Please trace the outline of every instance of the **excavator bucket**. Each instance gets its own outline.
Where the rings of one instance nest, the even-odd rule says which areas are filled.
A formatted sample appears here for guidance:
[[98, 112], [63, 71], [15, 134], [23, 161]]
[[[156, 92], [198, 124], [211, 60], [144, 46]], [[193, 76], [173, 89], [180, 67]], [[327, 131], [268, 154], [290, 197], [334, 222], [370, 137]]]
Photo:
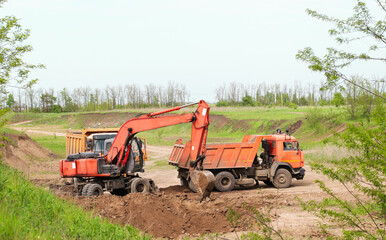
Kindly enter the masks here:
[[197, 170], [195, 169], [190, 171], [190, 177], [198, 193], [201, 194], [201, 198], [200, 202], [206, 198], [210, 196], [210, 195], [213, 190], [215, 183], [215, 176], [210, 171], [204, 170]]

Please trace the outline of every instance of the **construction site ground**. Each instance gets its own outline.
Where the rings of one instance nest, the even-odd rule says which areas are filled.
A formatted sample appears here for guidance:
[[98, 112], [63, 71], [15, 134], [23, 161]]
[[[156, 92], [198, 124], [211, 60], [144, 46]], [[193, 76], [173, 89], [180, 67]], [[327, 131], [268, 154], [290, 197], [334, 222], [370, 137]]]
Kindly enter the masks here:
[[[49, 190], [61, 197], [73, 202], [92, 212], [97, 216], [104, 217], [115, 223], [123, 225], [129, 224], [158, 238], [171, 238], [182, 239], [186, 237], [197, 237], [206, 234], [204, 238], [223, 239], [237, 239], [243, 232], [255, 230], [253, 226], [254, 221], [249, 219], [252, 212], [248, 207], [255, 207], [262, 212], [270, 215], [273, 221], [271, 226], [280, 231], [285, 238], [300, 239], [306, 239], [311, 238], [320, 239], [324, 238], [319, 228], [319, 219], [301, 209], [297, 196], [304, 200], [319, 200], [326, 196], [314, 181], [318, 179], [323, 180], [330, 187], [348, 200], [350, 199], [343, 186], [335, 184], [322, 175], [312, 171], [306, 162], [306, 175], [304, 180], [294, 180], [291, 187], [280, 190], [262, 183], [258, 186], [235, 190], [230, 192], [212, 192], [210, 199], [200, 203], [198, 195], [180, 185], [176, 169], [171, 166], [155, 166], [155, 162], [162, 160], [167, 161], [172, 148], [171, 146], [158, 146], [148, 145], [148, 151], [150, 160], [146, 162], [146, 172], [139, 175], [153, 180], [161, 190], [161, 194], [129, 194], [123, 197], [115, 196], [105, 193], [102, 197], [92, 198], [73, 196], [71, 186], [66, 184], [66, 180], [60, 178], [58, 164], [59, 158], [30, 139], [27, 135], [35, 134], [52, 134], [52, 130], [48, 131], [24, 128], [25, 135], [8, 134], [10, 141], [5, 147], [4, 154], [7, 163], [23, 172], [32, 182]], [[239, 224], [233, 225], [226, 219], [230, 207], [242, 216]], [[57, 134], [64, 134], [57, 130]]]

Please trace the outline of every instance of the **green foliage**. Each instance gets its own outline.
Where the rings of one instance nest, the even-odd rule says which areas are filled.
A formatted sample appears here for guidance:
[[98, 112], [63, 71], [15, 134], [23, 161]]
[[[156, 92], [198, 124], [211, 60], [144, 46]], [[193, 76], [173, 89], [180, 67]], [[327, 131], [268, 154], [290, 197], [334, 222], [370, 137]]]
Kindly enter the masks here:
[[[381, 224], [385, 224], [386, 214], [386, 188], [385, 184], [386, 180], [386, 142], [385, 127], [386, 119], [384, 105], [378, 105], [374, 117], [378, 126], [374, 128], [368, 128], [362, 123], [357, 126], [353, 124], [349, 124], [346, 132], [338, 135], [335, 143], [353, 154], [349, 155], [338, 160], [331, 160], [329, 166], [319, 162], [311, 164], [312, 168], [322, 173], [331, 179], [337, 181], [342, 184], [355, 201], [351, 202], [342, 199], [321, 181], [317, 181], [321, 189], [329, 195], [329, 198], [334, 200], [336, 206], [332, 208], [327, 206], [322, 202], [311, 201], [307, 202], [303, 202], [303, 208], [314, 213], [318, 216], [339, 222], [343, 224], [343, 234], [344, 238], [384, 239], [385, 231]], [[359, 192], [366, 197], [362, 197], [354, 192], [354, 190]]]
[[58, 199], [55, 195], [40, 188], [37, 188], [25, 179], [21, 174], [0, 162], [0, 238], [3, 239], [151, 239], [150, 237], [140, 234], [138, 230], [128, 225], [124, 227], [110, 223], [105, 219], [95, 217], [90, 213], [86, 212], [79, 207], [71, 204], [63, 200]]
[[340, 92], [336, 92], [335, 94], [334, 92], [334, 97], [332, 101], [332, 104], [336, 106], [337, 107], [338, 107], [344, 104], [345, 102], [344, 98]]
[[12, 94], [9, 94], [7, 99], [6, 104], [8, 108], [12, 109], [15, 103], [15, 102], [14, 98]]
[[[30, 30], [24, 30], [15, 16], [6, 16], [1, 18], [0, 19], [0, 81], [1, 91], [6, 92], [6, 88], [3, 86], [11, 83], [25, 87], [32, 86], [36, 81], [37, 79], [29, 80], [30, 71], [37, 68], [44, 68], [44, 65], [34, 65], [23, 61], [22, 57], [27, 53], [32, 51], [32, 46], [24, 43], [30, 35]], [[0, 9], [4, 2], [5, 1], [0, 1]]]
[[281, 239], [284, 239], [279, 231], [275, 229], [272, 225], [272, 221], [270, 216], [270, 212], [273, 207], [269, 206], [267, 212], [263, 212], [252, 206], [248, 206], [244, 204], [242, 208], [246, 211], [247, 219], [241, 217], [243, 216], [230, 207], [228, 207], [227, 215], [227, 219], [231, 224], [234, 229], [242, 225], [257, 229], [259, 231], [255, 231], [242, 234], [241, 239], [252, 240], [266, 240], [277, 239], [273, 237], [276, 236]]
[[[358, 0], [356, 5], [354, 8], [354, 14], [350, 17], [346, 19], [339, 19], [321, 14], [313, 10], [307, 9], [307, 13], [311, 16], [320, 20], [332, 23], [336, 27], [328, 31], [330, 36], [335, 38], [338, 44], [349, 44], [355, 41], [365, 38], [367, 39], [366, 44], [370, 44], [367, 51], [375, 51], [384, 48], [386, 45], [386, 39], [384, 33], [386, 26], [386, 22], [385, 18], [375, 19], [370, 13], [364, 1]], [[350, 79], [343, 74], [340, 70], [348, 66], [357, 61], [366, 61], [370, 60], [375, 61], [380, 61], [386, 63], [386, 58], [372, 56], [363, 52], [352, 53], [331, 47], [327, 49], [327, 53], [323, 58], [316, 56], [312, 48], [307, 47], [297, 52], [296, 58], [308, 63], [308, 68], [313, 71], [325, 73], [324, 74], [326, 78], [325, 87], [328, 88], [332, 88], [338, 85], [340, 78], [355, 85]], [[382, 12], [385, 12], [386, 6], [385, 2], [377, 1], [379, 7]], [[367, 91], [384, 99], [384, 97], [365, 88]]]
[[296, 109], [298, 108], [298, 105], [294, 103], [290, 102], [288, 105], [289, 108]]
[[251, 96], [247, 95], [245, 95], [242, 99], [242, 105], [245, 106], [254, 106], [253, 100]]

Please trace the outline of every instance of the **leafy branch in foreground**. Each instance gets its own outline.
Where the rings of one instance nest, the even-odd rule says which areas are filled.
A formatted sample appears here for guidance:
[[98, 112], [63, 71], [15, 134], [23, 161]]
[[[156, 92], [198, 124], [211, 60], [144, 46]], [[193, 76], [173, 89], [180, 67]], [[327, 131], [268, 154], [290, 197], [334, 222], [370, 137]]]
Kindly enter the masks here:
[[[363, 123], [358, 126], [353, 125], [349, 125], [347, 131], [337, 136], [336, 144], [352, 154], [339, 160], [331, 160], [329, 167], [321, 163], [315, 163], [311, 164], [312, 168], [343, 185], [352, 200], [350, 201], [344, 199], [328, 187], [322, 181], [316, 180], [322, 190], [330, 196], [321, 202], [312, 201], [302, 202], [303, 208], [324, 219], [338, 222], [342, 224], [343, 238], [346, 239], [361, 238], [370, 239], [384, 239], [385, 234], [386, 214], [386, 143], [385, 126], [386, 120], [384, 106], [378, 104], [375, 114], [375, 119], [378, 127], [373, 128], [366, 128]], [[335, 206], [330, 206], [325, 202], [334, 202]]]
[[[32, 46], [24, 43], [30, 35], [30, 30], [22, 28], [17, 18], [13, 16], [0, 17], [0, 92], [6, 92], [6, 87], [12, 86], [22, 86], [22, 88], [30, 87], [36, 83], [37, 79], [29, 79], [30, 71], [37, 68], [44, 68], [44, 65], [40, 64], [30, 64], [24, 61], [22, 57], [33, 50]], [[0, 0], [0, 9], [5, 2], [4, 0]]]
[[[308, 63], [309, 67], [312, 71], [323, 72], [326, 78], [325, 88], [331, 88], [337, 86], [340, 79], [355, 85], [372, 94], [385, 100], [385, 97], [369, 89], [359, 85], [352, 81], [339, 70], [351, 65], [354, 61], [373, 61], [386, 63], [386, 58], [382, 56], [379, 57], [375, 52], [386, 48], [386, 39], [384, 34], [386, 31], [386, 18], [380, 19], [374, 19], [364, 1], [358, 1], [354, 9], [354, 14], [350, 17], [344, 20], [324, 15], [312, 10], [307, 9], [307, 13], [311, 16], [320, 20], [332, 23], [336, 27], [328, 31], [330, 36], [334, 37], [338, 44], [349, 44], [355, 41], [366, 38], [366, 43], [371, 41], [371, 44], [366, 52], [353, 53], [334, 48], [327, 48], [327, 54], [322, 58], [315, 55], [312, 48], [307, 47], [297, 53], [296, 58]], [[381, 1], [377, 1], [379, 7], [382, 13], [386, 14], [386, 3]]]
[[[277, 204], [267, 206], [264, 211], [260, 210], [253, 206], [249, 206], [245, 204], [243, 206], [244, 214], [242, 215], [230, 207], [229, 208], [227, 214], [227, 219], [231, 224], [233, 226], [234, 230], [241, 225], [248, 227], [250, 229], [256, 229], [259, 231], [251, 231], [247, 233], [241, 235], [241, 239], [258, 240], [271, 240], [275, 235], [280, 239], [284, 239], [280, 231], [275, 229], [272, 224], [271, 215], [271, 211], [275, 208]], [[238, 235], [236, 233], [237, 239], [239, 239]], [[245, 214], [248, 218], [243, 217]], [[264, 199], [263, 197], [258, 199]]]

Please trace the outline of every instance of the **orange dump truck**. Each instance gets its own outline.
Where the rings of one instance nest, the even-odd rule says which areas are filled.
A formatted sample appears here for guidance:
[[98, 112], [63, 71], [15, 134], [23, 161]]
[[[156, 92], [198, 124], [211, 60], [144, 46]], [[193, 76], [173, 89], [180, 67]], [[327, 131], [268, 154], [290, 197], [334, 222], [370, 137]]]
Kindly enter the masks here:
[[68, 131], [66, 134], [66, 155], [74, 154], [84, 152], [88, 152], [93, 151], [93, 148], [101, 147], [98, 145], [103, 145], [105, 139], [114, 139], [119, 129], [120, 128], [90, 128], [88, 129], [84, 129], [80, 132], [73, 131], [71, 132]]
[[[212, 172], [216, 176], [215, 188], [219, 191], [231, 191], [236, 185], [243, 186], [257, 184], [260, 180], [269, 185], [273, 185], [278, 188], [285, 188], [290, 186], [292, 182], [292, 178], [303, 179], [305, 175], [304, 164], [304, 156], [297, 140], [292, 136], [285, 134], [281, 134], [281, 130], [277, 130], [277, 134], [271, 135], [245, 135], [241, 143], [207, 144], [205, 156], [201, 167]], [[191, 149], [191, 145], [190, 141], [183, 145], [181, 140], [177, 140], [169, 159], [169, 164], [178, 167], [179, 175], [182, 184], [186, 184], [195, 192], [194, 186], [189, 178], [188, 170], [189, 172], [188, 160]]]

